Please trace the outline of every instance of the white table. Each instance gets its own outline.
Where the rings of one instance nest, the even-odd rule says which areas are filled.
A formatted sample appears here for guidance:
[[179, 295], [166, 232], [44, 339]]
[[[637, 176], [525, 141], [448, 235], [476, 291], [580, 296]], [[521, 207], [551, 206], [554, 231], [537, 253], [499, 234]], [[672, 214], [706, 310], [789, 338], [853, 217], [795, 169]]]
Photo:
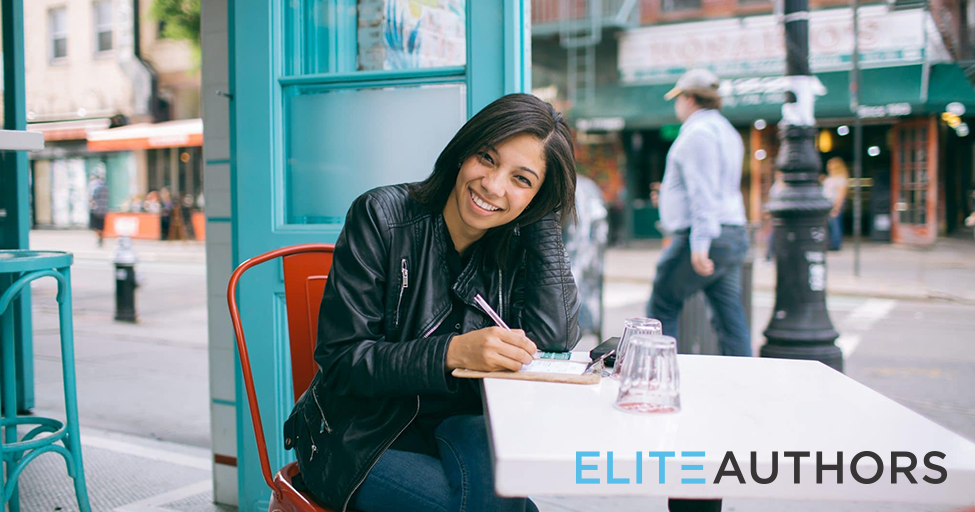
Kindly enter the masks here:
[[[675, 414], [640, 415], [618, 411], [612, 406], [619, 386], [614, 379], [604, 378], [600, 384], [591, 386], [492, 379], [484, 381], [485, 399], [495, 465], [496, 491], [503, 496], [648, 496], [698, 498], [739, 497], [808, 500], [847, 500], [941, 504], [975, 506], [975, 444], [818, 362], [771, 359], [681, 355], [679, 359], [683, 411]], [[855, 482], [849, 465], [854, 455], [868, 450], [882, 457], [883, 473], [878, 482], [866, 484]], [[913, 485], [900, 473], [897, 485], [891, 484], [891, 451], [913, 451], [919, 462], [912, 474], [918, 483]], [[713, 483], [727, 451], [732, 451], [747, 483], [741, 484], [735, 476], [724, 476], [718, 484]], [[823, 464], [835, 464], [838, 450], [843, 452], [843, 484], [837, 484], [837, 470], [823, 471], [823, 484], [817, 484], [816, 451], [823, 452]], [[773, 450], [778, 452], [778, 476], [771, 484], [757, 484], [751, 475], [750, 452], [757, 451], [758, 476], [766, 478], [771, 474]], [[935, 450], [947, 455], [931, 461], [948, 471], [942, 484], [929, 484], [921, 478], [940, 476], [925, 466], [924, 456]], [[582, 478], [599, 480], [594, 484], [577, 483], [577, 451], [599, 452], [599, 456], [583, 456]], [[878, 468], [872, 458], [862, 458], [856, 465], [861, 477], [871, 478]], [[784, 451], [808, 451], [812, 455], [799, 459], [800, 484], [794, 482], [794, 458], [783, 457]], [[647, 452], [676, 452], [674, 457], [665, 458], [664, 483], [659, 483], [658, 457], [650, 457]], [[629, 479], [629, 483], [608, 483], [608, 451], [613, 451], [613, 479]], [[642, 483], [636, 483], [637, 452], [641, 452]], [[705, 478], [704, 484], [681, 483], [684, 478]], [[682, 469], [682, 465], [701, 465], [703, 470]], [[705, 452], [702, 458], [684, 452]], [[909, 459], [901, 458], [898, 465], [906, 466]]]

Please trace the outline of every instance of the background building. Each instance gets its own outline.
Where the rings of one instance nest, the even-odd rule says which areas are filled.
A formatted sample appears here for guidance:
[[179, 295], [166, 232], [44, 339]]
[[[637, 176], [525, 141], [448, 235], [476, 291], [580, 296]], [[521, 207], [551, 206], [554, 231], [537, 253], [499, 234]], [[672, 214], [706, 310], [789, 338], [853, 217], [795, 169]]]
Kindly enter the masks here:
[[[579, 133], [581, 167], [600, 183], [608, 200], [616, 203], [615, 229], [626, 239], [660, 236], [655, 229], [656, 210], [649, 200], [651, 186], [662, 179], [666, 153], [680, 128], [671, 104], [661, 98], [683, 71], [693, 67], [709, 67], [723, 79], [724, 114], [739, 128], [748, 150], [742, 185], [751, 222], [759, 222], [771, 182], [778, 143], [776, 127], [784, 97], [784, 38], [772, 2], [760, 0], [648, 0], [560, 1], [546, 0], [533, 3], [533, 85], [569, 103]], [[972, 50], [970, 6], [951, 1], [929, 2], [868, 2], [860, 8], [861, 118], [864, 124], [863, 179], [860, 184], [864, 193], [863, 233], [880, 240], [929, 245], [937, 236], [965, 230], [962, 220], [972, 211], [968, 199], [975, 183], [972, 173], [973, 146], [967, 123], [975, 106], [975, 93], [970, 82]], [[837, 155], [853, 164], [849, 76], [853, 44], [852, 13], [848, 2], [814, 0], [810, 31], [811, 67], [823, 87], [816, 103], [816, 119], [822, 129], [818, 142], [824, 160]], [[846, 215], [846, 231], [852, 230], [852, 215]]]
[[190, 196], [196, 204], [202, 197], [202, 187], [199, 54], [189, 42], [162, 38], [163, 24], [150, 15], [151, 0], [39, 0], [24, 3], [25, 26], [37, 28], [25, 33], [25, 77], [28, 129], [45, 133], [45, 150], [31, 154], [32, 208], [34, 225], [64, 227], [87, 226], [89, 185], [95, 175], [103, 177], [108, 185], [111, 210], [137, 209], [136, 204], [151, 191], [166, 187], [177, 197]]

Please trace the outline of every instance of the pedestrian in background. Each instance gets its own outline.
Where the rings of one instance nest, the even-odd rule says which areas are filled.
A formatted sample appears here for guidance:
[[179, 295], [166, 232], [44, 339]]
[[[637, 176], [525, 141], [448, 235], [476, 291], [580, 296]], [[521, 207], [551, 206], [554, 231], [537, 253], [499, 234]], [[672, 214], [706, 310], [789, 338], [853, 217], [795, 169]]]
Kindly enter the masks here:
[[[712, 72], [702, 69], [693, 69], [681, 76], [674, 88], [665, 95], [666, 100], [675, 100], [675, 112], [682, 125], [677, 138], [668, 152], [664, 175], [659, 194], [659, 209], [662, 226], [671, 235], [671, 244], [665, 249], [658, 264], [648, 308], [648, 315], [661, 321], [664, 334], [678, 338], [678, 318], [685, 300], [698, 291], [703, 290], [712, 307], [715, 329], [723, 355], [748, 356], [752, 355], [750, 334], [742, 303], [740, 272], [748, 247], [744, 203], [740, 188], [744, 150], [743, 142], [737, 131], [720, 112], [719, 80]], [[721, 500], [672, 500], [668, 502], [669, 511], [721, 511]]]
[[171, 193], [167, 187], [162, 187], [159, 192], [160, 212], [160, 239], [164, 240], [168, 239], [168, 235], [170, 228], [171, 217], [173, 206], [173, 201]]
[[846, 199], [849, 175], [847, 166], [841, 157], [833, 157], [827, 161], [827, 176], [822, 182], [824, 196], [830, 201], [832, 205], [829, 215], [828, 223], [829, 233], [829, 250], [836, 251], [841, 250], [842, 238], [842, 223], [843, 207]]
[[109, 209], [109, 194], [105, 180], [100, 174], [94, 174], [89, 187], [90, 192], [89, 215], [89, 228], [95, 232], [98, 238], [97, 243], [99, 247], [103, 246], [105, 218]]
[[964, 222], [967, 227], [975, 227], [975, 190], [972, 190], [970, 194], [970, 206], [969, 208], [971, 212]]
[[721, 350], [724, 355], [751, 356], [750, 336], [741, 300], [740, 269], [748, 248], [744, 203], [740, 188], [744, 148], [740, 135], [720, 112], [721, 101], [718, 92], [719, 79], [709, 71], [696, 68], [683, 75], [664, 99], [675, 99], [675, 113], [683, 125], [668, 154], [659, 197], [661, 223], [673, 240], [659, 260], [648, 312], [650, 316], [662, 321], [664, 334], [678, 337], [677, 320], [685, 300], [702, 289], [711, 303]]

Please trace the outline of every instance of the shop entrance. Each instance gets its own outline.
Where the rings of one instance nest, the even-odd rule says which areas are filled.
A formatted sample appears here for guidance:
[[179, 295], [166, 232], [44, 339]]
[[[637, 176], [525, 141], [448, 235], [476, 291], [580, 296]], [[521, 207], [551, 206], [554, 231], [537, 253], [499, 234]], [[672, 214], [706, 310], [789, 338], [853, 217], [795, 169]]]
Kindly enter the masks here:
[[897, 125], [893, 129], [895, 155], [892, 162], [891, 188], [892, 216], [892, 238], [894, 242], [915, 245], [930, 245], [936, 240], [938, 224], [937, 208], [938, 200], [938, 158], [937, 121], [933, 118], [906, 121]]

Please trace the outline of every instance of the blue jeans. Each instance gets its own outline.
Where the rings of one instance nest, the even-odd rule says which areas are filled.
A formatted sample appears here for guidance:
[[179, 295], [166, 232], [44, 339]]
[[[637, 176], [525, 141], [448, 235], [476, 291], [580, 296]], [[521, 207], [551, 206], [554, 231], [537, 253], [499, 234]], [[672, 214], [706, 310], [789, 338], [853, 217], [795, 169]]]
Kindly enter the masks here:
[[647, 315], [661, 321], [664, 334], [678, 338], [678, 319], [685, 300], [698, 291], [703, 290], [711, 306], [713, 317], [713, 325], [718, 337], [722, 354], [730, 356], [752, 356], [751, 338], [742, 303], [742, 295], [740, 279], [741, 264], [748, 251], [747, 236], [743, 227], [722, 226], [720, 237], [712, 240], [709, 255], [714, 264], [714, 272], [709, 276], [702, 276], [696, 273], [692, 267], [689, 241], [686, 233], [674, 235], [670, 246], [664, 251], [658, 264]]
[[415, 453], [390, 449], [383, 453], [354, 496], [350, 508], [363, 512], [485, 512], [489, 511], [508, 512], [539, 512], [532, 500], [525, 498], [502, 498], [495, 495], [493, 473], [485, 420], [482, 415], [452, 416], [442, 422], [435, 431], [441, 458]]
[[842, 242], [842, 222], [843, 214], [841, 212], [835, 216], [829, 216], [828, 222], [829, 234], [829, 250], [840, 250]]

